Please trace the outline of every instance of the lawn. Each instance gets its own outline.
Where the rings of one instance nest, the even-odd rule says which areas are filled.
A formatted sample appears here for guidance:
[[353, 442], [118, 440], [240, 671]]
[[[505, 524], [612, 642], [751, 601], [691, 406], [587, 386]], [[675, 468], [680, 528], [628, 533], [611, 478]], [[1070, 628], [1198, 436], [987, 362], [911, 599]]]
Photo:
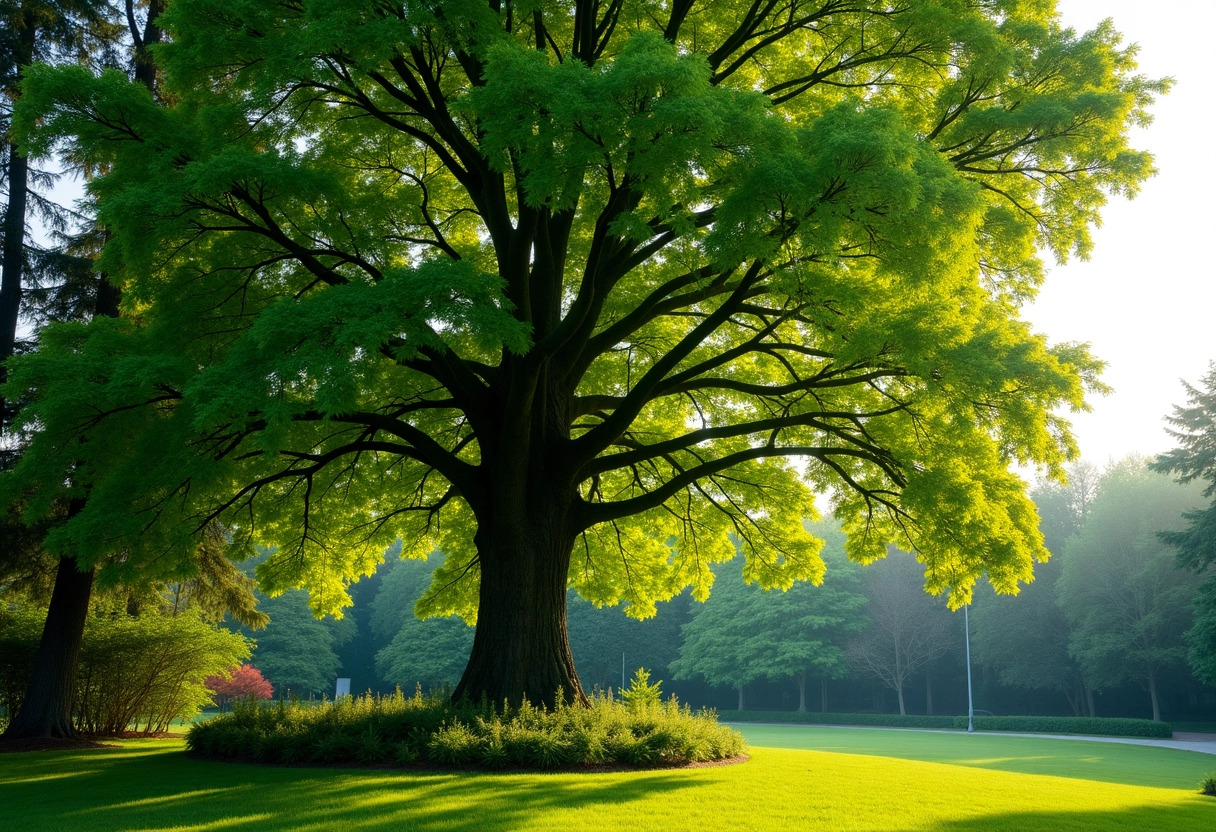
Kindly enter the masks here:
[[[480, 832], [551, 830], [778, 830], [997, 832], [1125, 830], [1129, 832], [1216, 829], [1216, 800], [1196, 794], [1193, 775], [1174, 788], [1106, 782], [1116, 774], [1094, 779], [994, 770], [983, 760], [956, 765], [859, 754], [755, 747], [747, 764], [694, 769], [581, 775], [435, 773], [425, 774], [373, 770], [295, 769], [200, 761], [185, 756], [180, 740], [135, 740], [114, 749], [0, 755], [0, 829], [41, 830], [316, 830], [476, 830]], [[1142, 770], [1152, 781], [1163, 757], [1146, 753]], [[895, 746], [905, 741], [899, 732], [884, 732]], [[1132, 755], [1156, 750], [1128, 746]], [[1166, 750], [1187, 759], [1202, 756]], [[1107, 770], [1099, 764], [1087, 776]]]
[[735, 724], [751, 745], [880, 756], [1029, 774], [1037, 774], [1130, 785], [1188, 789], [1208, 773], [1216, 771], [1216, 756], [1172, 749], [1106, 742], [1062, 740], [1015, 736], [969, 735], [964, 732], [945, 732], [790, 725], [777, 726]]

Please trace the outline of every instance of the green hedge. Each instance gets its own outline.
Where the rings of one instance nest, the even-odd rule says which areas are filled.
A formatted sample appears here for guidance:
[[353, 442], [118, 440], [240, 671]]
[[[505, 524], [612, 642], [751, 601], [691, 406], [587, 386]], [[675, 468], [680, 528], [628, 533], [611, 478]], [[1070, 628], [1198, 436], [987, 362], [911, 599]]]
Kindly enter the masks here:
[[[1169, 738], [1173, 736], [1172, 726], [1168, 723], [1141, 719], [1086, 717], [986, 716], [975, 716], [973, 722], [976, 731], [995, 731], [1135, 737], [1160, 738]], [[967, 716], [954, 717], [953, 727], [963, 729], [967, 728]]]
[[[993, 716], [975, 716], [974, 727], [976, 731], [995, 731], [1159, 738], [1171, 738], [1173, 731], [1169, 723], [1138, 719], [1071, 717]], [[967, 717], [886, 714], [806, 713], [780, 711], [730, 711], [723, 715], [724, 722], [776, 723], [944, 729], [967, 729]]]
[[770, 711], [729, 711], [722, 715], [723, 722], [762, 722], [804, 724], [948, 729], [955, 728], [955, 717], [919, 715], [835, 713]]
[[745, 744], [741, 734], [719, 724], [713, 711], [694, 712], [674, 702], [624, 702], [596, 696], [590, 707], [563, 706], [551, 711], [526, 704], [500, 712], [491, 706], [475, 706], [419, 693], [407, 699], [398, 692], [395, 696], [349, 698], [313, 706], [295, 703], [261, 704], [249, 701], [235, 704], [233, 711], [194, 725], [187, 736], [187, 748], [202, 756], [272, 763], [540, 769], [549, 770], [606, 766], [651, 767], [729, 759], [742, 754]]

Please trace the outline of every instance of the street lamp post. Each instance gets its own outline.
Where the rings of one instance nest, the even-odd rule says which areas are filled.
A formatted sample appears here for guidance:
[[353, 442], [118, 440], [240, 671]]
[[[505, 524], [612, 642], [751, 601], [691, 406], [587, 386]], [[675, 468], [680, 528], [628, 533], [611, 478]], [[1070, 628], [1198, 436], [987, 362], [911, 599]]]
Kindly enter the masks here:
[[972, 690], [972, 683], [970, 649], [969, 624], [969, 604], [964, 606], [965, 620], [966, 662], [967, 678], [968, 702], [968, 719], [967, 732], [974, 732], [974, 727], [973, 722], [974, 714]]

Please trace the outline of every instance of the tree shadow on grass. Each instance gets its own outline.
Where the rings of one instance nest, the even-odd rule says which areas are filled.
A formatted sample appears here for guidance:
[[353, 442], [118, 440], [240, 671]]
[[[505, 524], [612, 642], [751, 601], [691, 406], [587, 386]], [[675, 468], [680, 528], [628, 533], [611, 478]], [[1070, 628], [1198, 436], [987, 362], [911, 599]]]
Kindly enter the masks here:
[[5, 778], [0, 829], [108, 830], [115, 829], [254, 830], [286, 829], [345, 830], [402, 829], [420, 832], [475, 829], [479, 832], [505, 832], [529, 828], [531, 819], [553, 811], [613, 806], [650, 798], [697, 783], [678, 770], [642, 771], [624, 778], [607, 774], [421, 773], [371, 769], [288, 768], [195, 760], [179, 753], [93, 752], [73, 755], [74, 771], [64, 771], [63, 755], [31, 754], [17, 775]]
[[[1204, 830], [1216, 830], [1216, 799], [1206, 798], [1211, 803], [1205, 807], [1202, 803], [1173, 806], [1142, 806], [1128, 807], [1115, 811], [1080, 810], [1074, 811], [1038, 811], [1032, 810], [983, 815], [978, 817], [945, 822], [938, 828], [939, 832], [1099, 832], [1200, 832]], [[876, 828], [873, 832], [886, 832]]]
[[[175, 745], [68, 753], [38, 752], [0, 760], [0, 830], [91, 832], [118, 830], [201, 832], [205, 830], [329, 832], [336, 830], [408, 830], [412, 832], [633, 829], [638, 832], [680, 830], [833, 830], [845, 827], [856, 832], [1001, 832], [1193, 832], [1216, 829], [1216, 799], [1160, 790], [1126, 794], [1114, 786], [1075, 780], [1076, 801], [1061, 798], [1059, 782], [1040, 785], [1018, 774], [1009, 783], [984, 775], [962, 773], [957, 780], [903, 767], [896, 761], [869, 762], [861, 757], [834, 778], [816, 776], [815, 755], [759, 749], [752, 763], [709, 769], [643, 771], [626, 774], [551, 774], [408, 773], [382, 770], [290, 768], [214, 762], [189, 758]], [[1087, 802], [1087, 789], [1107, 793]]]

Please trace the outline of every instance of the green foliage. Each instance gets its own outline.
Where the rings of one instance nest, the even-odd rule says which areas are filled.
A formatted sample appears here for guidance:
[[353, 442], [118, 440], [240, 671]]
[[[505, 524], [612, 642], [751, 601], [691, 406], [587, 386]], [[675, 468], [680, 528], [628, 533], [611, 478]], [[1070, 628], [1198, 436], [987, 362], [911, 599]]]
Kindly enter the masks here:
[[45, 614], [29, 607], [19, 606], [0, 601], [0, 707], [10, 717], [15, 714], [28, 689], [28, 684], [42, 632]]
[[[77, 729], [89, 735], [114, 736], [133, 728], [151, 732], [165, 731], [174, 719], [190, 719], [213, 701], [205, 683], [206, 678], [223, 672], [249, 657], [249, 645], [243, 637], [204, 622], [192, 611], [175, 616], [151, 614], [136, 617], [101, 612], [92, 614], [86, 623], [79, 661], [73, 717]], [[43, 614], [10, 610], [0, 612], [0, 694], [4, 706], [14, 713], [27, 688], [41, 634]]]
[[1193, 604], [1194, 623], [1186, 635], [1188, 650], [1187, 656], [1196, 677], [1206, 684], [1216, 685], [1216, 574], [1206, 580], [1197, 593]]
[[[1188, 406], [1176, 406], [1168, 421], [1173, 427], [1167, 430], [1180, 447], [1159, 456], [1151, 465], [1155, 470], [1179, 474], [1178, 481], [1184, 483], [1199, 479], [1207, 482], [1202, 495], [1212, 497], [1216, 492], [1216, 362], [1211, 362], [1200, 389], [1184, 382], [1188, 398]], [[1208, 506], [1184, 513], [1187, 526], [1182, 529], [1161, 532], [1161, 538], [1176, 551], [1181, 565], [1199, 572], [1209, 569], [1216, 563], [1216, 498]], [[1201, 588], [1195, 602], [1195, 624], [1188, 633], [1188, 658], [1197, 677], [1208, 684], [1216, 684], [1216, 575], [1211, 575]]]
[[350, 621], [318, 620], [310, 611], [305, 593], [301, 591], [290, 591], [279, 596], [260, 599], [260, 608], [270, 617], [266, 628], [257, 634], [252, 660], [281, 697], [333, 694], [335, 678], [339, 675], [340, 662], [336, 651], [339, 639], [338, 628], [349, 627]]
[[956, 727], [956, 717], [947, 716], [858, 713], [831, 713], [741, 710], [730, 712], [730, 722], [860, 726], [943, 729]]
[[[1167, 723], [1152, 720], [1081, 717], [976, 716], [972, 719], [976, 731], [1006, 731], [1011, 732], [1167, 738], [1172, 737], [1172, 727]], [[943, 716], [855, 713], [807, 713], [783, 711], [731, 711], [730, 718], [731, 722], [889, 727], [900, 728], [956, 729], [965, 730], [967, 726], [967, 716]]]
[[407, 699], [398, 690], [394, 696], [348, 698], [311, 707], [296, 703], [260, 706], [250, 701], [236, 704], [232, 712], [193, 726], [187, 738], [188, 748], [199, 755], [280, 763], [367, 764], [406, 766], [555, 769], [618, 765], [644, 767], [726, 759], [743, 753], [743, 740], [736, 732], [718, 724], [712, 711], [693, 712], [672, 699], [665, 703], [650, 699], [625, 704], [599, 696], [589, 708], [561, 706], [551, 711], [524, 703], [516, 710], [452, 703], [444, 698], [423, 695], [420, 690]]
[[163, 17], [167, 107], [117, 73], [31, 67], [13, 126], [34, 155], [59, 150], [102, 172], [88, 187], [109, 236], [100, 266], [123, 291], [124, 317], [48, 328], [39, 351], [13, 363], [9, 388], [29, 395], [20, 425], [34, 434], [18, 467], [0, 475], [0, 503], [21, 503], [31, 524], [75, 496], [86, 504], [46, 542], [109, 580], [171, 568], [188, 558], [201, 519], [220, 518], [240, 542], [277, 546], [258, 574], [268, 592], [307, 587], [314, 611], [335, 612], [398, 536], [408, 556], [445, 552], [419, 612], [476, 620], [482, 569], [503, 569], [540, 548], [577, 546], [536, 581], [645, 618], [687, 588], [704, 601], [717, 563], [741, 556], [743, 579], [769, 590], [822, 580], [821, 540], [803, 526], [818, 493], [831, 494], [854, 560], [876, 560], [896, 541], [925, 559], [924, 586], [960, 605], [980, 578], [1013, 593], [1046, 555], [1015, 461], [1057, 474], [1077, 450], [1062, 409], [1081, 409], [1102, 365], [1077, 344], [1048, 345], [1019, 315], [1043, 278], [1039, 252], [1083, 256], [1107, 195], [1133, 193], [1152, 170], [1151, 156], [1128, 147], [1127, 133], [1169, 83], [1145, 78], [1109, 23], [1083, 35], [1061, 28], [1049, 4], [909, 0], [894, 6], [829, 4], [804, 16], [769, 3], [739, 14], [732, 4], [532, 3], [527, 10], [457, 0], [390, 7], [374, 0], [264, 4], [235, 0], [173, 0]]
[[1193, 573], [1176, 569], [1173, 552], [1156, 536], [1158, 531], [1180, 525], [1182, 512], [1196, 502], [1196, 490], [1175, 485], [1165, 477], [1149, 472], [1144, 460], [1132, 458], [1109, 468], [1101, 479], [1097, 497], [1079, 535], [1068, 543], [1059, 588], [1061, 606], [1074, 624], [1068, 648], [1095, 686], [1137, 681], [1152, 694], [1154, 718], [1159, 718], [1156, 690], [1157, 678], [1165, 668], [1182, 663], [1185, 657], [1183, 634], [1191, 622], [1190, 609], [1200, 581]]
[[629, 687], [620, 690], [620, 697], [631, 709], [638, 710], [657, 705], [661, 702], [661, 680], [649, 683], [650, 673], [647, 669], [639, 667], [630, 681]]
[[676, 678], [701, 677], [711, 684], [737, 687], [761, 678], [776, 680], [798, 678], [803, 684], [807, 675], [841, 679], [849, 670], [844, 648], [848, 637], [865, 625], [859, 568], [845, 557], [843, 536], [837, 523], [824, 522], [812, 525], [813, 533], [828, 541], [821, 553], [827, 567], [821, 586], [799, 583], [781, 594], [746, 585], [732, 570], [721, 570], [712, 598], [695, 611], [691, 621], [685, 625], [678, 660], [669, 665]]
[[1216, 772], [1213, 773], [1206, 776], [1200, 784], [1200, 792], [1205, 795], [1212, 796], [1216, 796]]
[[394, 565], [383, 577], [380, 589], [372, 603], [371, 626], [373, 635], [390, 642], [375, 654], [376, 669], [384, 682], [409, 689], [418, 684], [430, 689], [454, 686], [459, 680], [472, 647], [473, 631], [464, 621], [454, 617], [419, 619], [415, 613], [415, 605], [431, 583], [436, 562], [402, 561]]
[[[693, 607], [699, 607], [686, 592], [666, 603], [657, 605], [655, 616], [639, 621], [617, 608], [598, 608], [572, 590], [567, 594], [567, 619], [570, 645], [580, 677], [585, 687], [615, 688], [623, 684], [625, 668], [640, 666], [650, 668], [659, 675], [668, 675], [670, 663], [676, 659], [682, 640], [680, 627], [689, 621]], [[622, 652], [627, 663], [623, 668]]]
[[[1171, 724], [1158, 721], [1141, 719], [1081, 717], [976, 716], [972, 720], [976, 731], [1001, 731], [1016, 732], [1161, 738], [1168, 739], [1173, 736]], [[967, 728], [967, 716], [953, 717], [953, 727], [963, 729]]]
[[1015, 596], [1000, 596], [990, 592], [978, 593], [970, 614], [973, 659], [977, 664], [994, 671], [1001, 684], [1026, 689], [1060, 691], [1079, 708], [1083, 698], [1081, 666], [1068, 650], [1072, 624], [1057, 600], [1057, 588], [1065, 556], [1054, 552], [1052, 560], [1036, 568], [1036, 580]]

